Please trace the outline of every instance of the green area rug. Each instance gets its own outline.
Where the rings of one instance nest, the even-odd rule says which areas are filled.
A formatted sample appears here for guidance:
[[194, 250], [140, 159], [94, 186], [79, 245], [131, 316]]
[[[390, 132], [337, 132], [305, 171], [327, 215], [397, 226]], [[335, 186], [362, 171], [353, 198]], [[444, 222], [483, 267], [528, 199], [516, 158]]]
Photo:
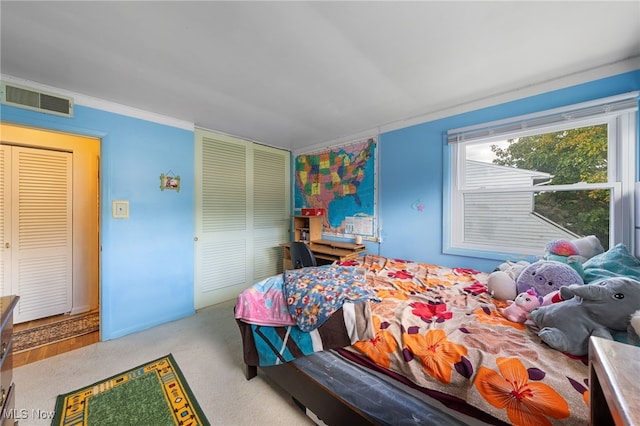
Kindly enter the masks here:
[[190, 426], [199, 426], [210, 425], [198, 404], [178, 366], [173, 356], [171, 354], [80, 389], [57, 397], [55, 414], [52, 425], [77, 426], [119, 426], [130, 425], [169, 426], [173, 425]]

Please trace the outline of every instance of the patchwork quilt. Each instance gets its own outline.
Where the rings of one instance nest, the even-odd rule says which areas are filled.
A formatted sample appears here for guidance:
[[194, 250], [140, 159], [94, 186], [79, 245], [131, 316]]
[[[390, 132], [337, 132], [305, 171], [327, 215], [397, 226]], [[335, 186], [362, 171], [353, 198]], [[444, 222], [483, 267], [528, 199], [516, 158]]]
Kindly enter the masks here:
[[353, 267], [333, 265], [292, 270], [266, 279], [255, 284], [241, 293], [235, 307], [235, 315], [243, 340], [244, 361], [248, 365], [270, 366], [280, 364], [318, 351], [342, 348], [358, 341], [374, 338], [369, 300], [379, 300], [367, 286], [363, 275], [358, 273]]
[[311, 267], [285, 271], [283, 280], [285, 297], [289, 312], [295, 320], [298, 327], [304, 332], [311, 332], [324, 323], [329, 317], [346, 303], [365, 302], [369, 300], [380, 301], [366, 284], [364, 276], [358, 273], [354, 267], [340, 266]]

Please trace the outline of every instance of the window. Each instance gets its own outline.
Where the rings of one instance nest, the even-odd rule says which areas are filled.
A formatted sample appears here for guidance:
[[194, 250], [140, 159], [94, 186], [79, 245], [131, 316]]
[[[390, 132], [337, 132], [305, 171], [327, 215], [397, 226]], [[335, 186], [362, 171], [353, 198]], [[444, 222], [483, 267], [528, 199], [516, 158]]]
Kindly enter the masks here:
[[538, 256], [543, 254], [546, 243], [555, 239], [573, 239], [588, 235], [596, 235], [606, 249], [614, 244], [624, 243], [632, 247], [634, 185], [636, 174], [636, 147], [637, 143], [636, 118], [638, 92], [483, 125], [449, 131], [447, 135], [450, 158], [449, 198], [445, 204], [445, 218], [449, 218], [448, 234], [445, 240], [445, 252], [501, 259], [513, 254]]

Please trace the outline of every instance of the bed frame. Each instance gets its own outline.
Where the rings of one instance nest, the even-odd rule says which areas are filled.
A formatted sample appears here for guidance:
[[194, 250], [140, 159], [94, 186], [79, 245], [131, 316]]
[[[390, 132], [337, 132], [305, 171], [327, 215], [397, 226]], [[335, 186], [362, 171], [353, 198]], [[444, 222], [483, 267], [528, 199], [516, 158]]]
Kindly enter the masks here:
[[[329, 425], [373, 425], [378, 424], [366, 414], [306, 374], [292, 363], [286, 363], [278, 365], [260, 368], [265, 375], [289, 394], [296, 405], [306, 413], [307, 409], [325, 423]], [[245, 364], [245, 376], [248, 381], [258, 375], [258, 367]]]

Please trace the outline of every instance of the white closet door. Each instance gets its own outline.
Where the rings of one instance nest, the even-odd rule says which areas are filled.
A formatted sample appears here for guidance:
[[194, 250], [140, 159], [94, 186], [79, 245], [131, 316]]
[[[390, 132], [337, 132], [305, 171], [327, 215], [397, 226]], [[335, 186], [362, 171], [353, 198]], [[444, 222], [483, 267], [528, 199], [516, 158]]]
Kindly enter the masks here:
[[277, 273], [278, 267], [282, 264], [279, 244], [286, 241], [289, 206], [289, 153], [238, 139], [201, 130], [196, 130], [196, 212], [195, 287], [194, 304], [197, 309], [234, 298], [243, 290], [259, 279]]
[[11, 293], [16, 294], [21, 298], [14, 312], [16, 323], [27, 321], [38, 318], [69, 312], [72, 304], [72, 153], [20, 147], [12, 147], [12, 196]]
[[290, 224], [289, 188], [290, 176], [289, 170], [290, 160], [289, 153], [263, 146], [255, 145], [253, 160], [253, 212], [254, 246], [253, 279], [257, 281], [276, 274], [282, 272], [283, 248], [279, 245], [289, 241], [288, 229]]
[[0, 248], [0, 296], [5, 296], [11, 294], [11, 288], [7, 288], [11, 280], [11, 252], [10, 248], [11, 242], [11, 201], [11, 188], [10, 184], [11, 178], [11, 169], [10, 165], [11, 155], [11, 147], [6, 145], [0, 145], [0, 244], [3, 244]]

